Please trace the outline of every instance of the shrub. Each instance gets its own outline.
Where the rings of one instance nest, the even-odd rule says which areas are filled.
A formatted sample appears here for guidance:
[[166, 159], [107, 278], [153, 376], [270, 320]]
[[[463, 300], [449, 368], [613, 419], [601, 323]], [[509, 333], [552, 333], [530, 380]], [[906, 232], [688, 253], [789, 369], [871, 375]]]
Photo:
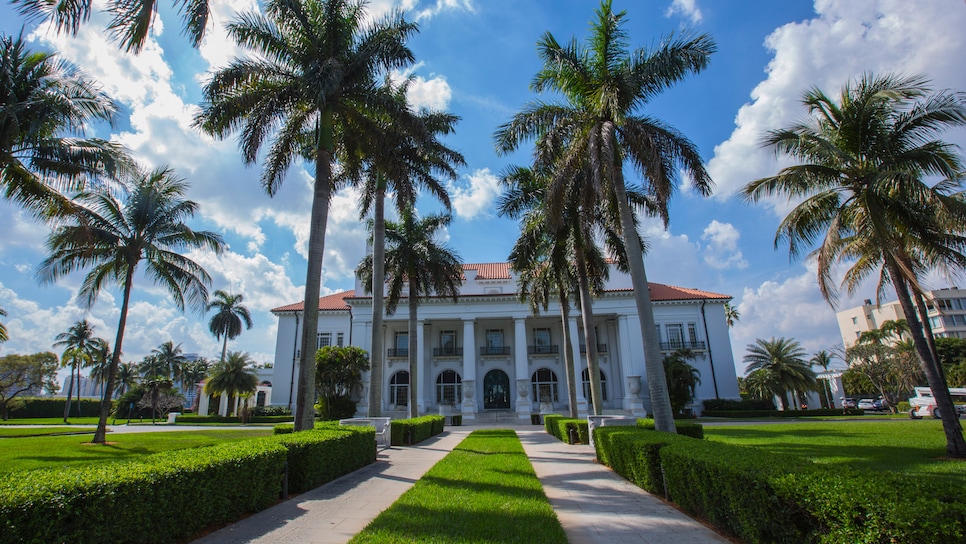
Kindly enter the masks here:
[[252, 416], [292, 416], [292, 411], [284, 406], [278, 406], [271, 405], [267, 406], [256, 406], [252, 411]]
[[903, 413], [907, 412], [911, 410], [911, 404], [907, 401], [900, 401], [896, 404], [896, 408], [899, 413]]
[[[59, 418], [63, 417], [66, 402], [66, 398], [21, 397], [22, 402], [9, 409], [9, 418]], [[100, 399], [80, 399], [80, 413], [84, 416], [89, 417], [98, 416], [100, 408]], [[76, 417], [78, 412], [77, 406], [78, 400], [73, 398], [69, 417]]]
[[649, 492], [665, 497], [665, 489], [659, 452], [661, 448], [677, 441], [693, 441], [691, 438], [669, 433], [646, 430], [642, 427], [615, 426], [596, 429], [595, 440], [595, 448], [598, 460], [628, 480]]
[[557, 421], [564, 418], [564, 416], [557, 414], [548, 414], [544, 416], [544, 422], [545, 430], [550, 434], [561, 440], [565, 439], [559, 435], [557, 424]]
[[371, 427], [336, 426], [327, 426], [305, 432], [282, 434], [266, 438], [281, 444], [287, 448], [287, 462], [288, 490], [293, 493], [299, 493], [313, 489], [336, 478], [354, 471], [375, 461], [376, 457], [375, 432]]
[[[677, 434], [687, 436], [698, 439], [704, 439], [704, 434], [703, 425], [699, 423], [691, 421], [677, 421], [676, 419], [675, 424], [677, 430]], [[642, 418], [637, 420], [637, 426], [647, 430], [655, 430], [655, 423], [653, 419], [648, 419]]]
[[445, 421], [445, 417], [437, 415], [428, 415], [415, 418], [397, 420], [391, 421], [391, 445], [395, 446], [410, 445], [416, 444], [443, 432], [443, 428]]
[[462, 415], [452, 415], [451, 417], [450, 415], [451, 421], [451, 426], [461, 426], [462, 424]]
[[[226, 417], [214, 415], [207, 415], [207, 416], [188, 414], [183, 414], [177, 418], [177, 423], [192, 424], [227, 423], [243, 423], [240, 417]], [[280, 423], [292, 420], [292, 416], [284, 415], [276, 416], [253, 416], [248, 418], [248, 423]]]
[[746, 411], [751, 410], [762, 411], [775, 410], [775, 405], [771, 400], [761, 399], [744, 399], [740, 400], [724, 399], [708, 399], [703, 401], [704, 410], [721, 411]]

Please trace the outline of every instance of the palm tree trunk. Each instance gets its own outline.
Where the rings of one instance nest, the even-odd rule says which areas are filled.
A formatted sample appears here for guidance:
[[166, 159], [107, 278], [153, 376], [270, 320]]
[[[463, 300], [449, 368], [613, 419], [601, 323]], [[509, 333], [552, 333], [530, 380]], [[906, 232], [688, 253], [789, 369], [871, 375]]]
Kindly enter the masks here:
[[922, 294], [918, 292], [914, 294], [917, 309], [919, 313], [921, 324], [923, 328], [924, 334], [934, 361], [941, 376], [945, 379], [945, 374], [936, 347], [931, 325], [929, 321], [928, 312]]
[[416, 330], [418, 325], [417, 319], [418, 297], [414, 290], [412, 283], [410, 283], [408, 298], [409, 312], [408, 339], [410, 383], [409, 388], [410, 393], [409, 412], [409, 417], [412, 418], [418, 417], [418, 404], [417, 406], [419, 377], [417, 374], [418, 367]]
[[106, 427], [112, 404], [111, 398], [119, 364], [129, 305], [133, 282], [134, 266], [129, 266], [125, 280], [120, 317], [111, 361], [108, 371], [107, 382], [104, 395], [101, 402], [98, 425], [92, 443], [101, 444], [106, 443]]
[[920, 363], [940, 413], [940, 417], [947, 440], [947, 456], [951, 458], [966, 459], [966, 443], [956, 410], [951, 398], [944, 376], [938, 369], [938, 362], [934, 360], [920, 323], [907, 285], [896, 265], [890, 261], [887, 265], [901, 306], [906, 317]]
[[623, 177], [618, 164], [614, 179], [614, 185], [617, 199], [624, 244], [627, 255], [640, 325], [644, 351], [644, 360], [651, 406], [656, 430], [675, 433], [676, 431], [667, 385], [649, 290], [649, 286], [643, 260], [643, 251], [634, 224], [631, 210], [627, 198]]
[[559, 300], [563, 329], [563, 338], [566, 381], [568, 394], [569, 418], [578, 418], [576, 389], [576, 385], [578, 378], [575, 372], [575, 367], [572, 348], [573, 340], [570, 335], [569, 326], [569, 298], [562, 286], [558, 286]]
[[373, 270], [371, 290], [372, 294], [372, 324], [370, 348], [370, 361], [368, 417], [381, 417], [383, 374], [384, 340], [383, 322], [385, 275], [385, 219], [384, 215], [385, 189], [385, 181], [381, 176], [378, 180], [374, 203], [373, 248], [372, 247]]
[[602, 415], [602, 392], [600, 382], [600, 374], [596, 346], [596, 335], [594, 331], [592, 303], [585, 260], [580, 247], [576, 252], [576, 259], [578, 271], [578, 278], [579, 294], [581, 305], [581, 311], [588, 364], [588, 371], [591, 391], [592, 411], [593, 415]]
[[317, 348], [318, 322], [318, 302], [320, 297], [325, 239], [328, 211], [331, 194], [331, 163], [334, 146], [333, 137], [333, 111], [327, 108], [322, 115], [316, 159], [315, 178], [311, 216], [304, 304], [305, 308], [299, 365], [299, 375], [294, 426], [295, 431], [314, 429], [315, 372], [316, 374], [315, 355]]
[[68, 422], [72, 396], [73, 395], [74, 377], [73, 366], [69, 374], [69, 382], [63, 420], [66, 424]]
[[80, 365], [76, 365], [77, 382], [76, 395], [76, 400], [77, 416], [78, 418], [82, 417], [81, 410], [81, 384]]
[[222, 349], [220, 361], [223, 363], [225, 360], [227, 350], [227, 346], [228, 336], [227, 331], [224, 331], [223, 349]]

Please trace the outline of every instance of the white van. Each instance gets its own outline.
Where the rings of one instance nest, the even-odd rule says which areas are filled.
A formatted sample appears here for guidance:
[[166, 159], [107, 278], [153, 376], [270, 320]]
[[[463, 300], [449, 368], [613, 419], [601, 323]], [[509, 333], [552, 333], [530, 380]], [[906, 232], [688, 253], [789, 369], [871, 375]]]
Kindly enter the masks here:
[[[909, 398], [911, 408], [909, 412], [910, 418], [919, 419], [925, 416], [940, 417], [936, 401], [929, 387], [916, 387], [914, 390], [917, 396]], [[961, 418], [966, 413], [966, 388], [950, 388], [949, 390], [954, 404]]]

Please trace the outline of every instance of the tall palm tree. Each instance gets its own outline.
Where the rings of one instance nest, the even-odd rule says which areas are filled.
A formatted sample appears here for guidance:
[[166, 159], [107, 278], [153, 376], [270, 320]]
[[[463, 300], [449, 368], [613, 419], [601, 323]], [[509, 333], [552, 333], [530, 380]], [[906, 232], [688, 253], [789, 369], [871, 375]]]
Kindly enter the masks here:
[[94, 339], [93, 326], [85, 319], [73, 324], [66, 332], [60, 333], [55, 337], [54, 347], [64, 347], [65, 349], [61, 357], [61, 366], [71, 366], [71, 376], [69, 381], [63, 421], [67, 422], [71, 405], [71, 397], [75, 383], [77, 384], [77, 399], [78, 417], [80, 417], [80, 368], [91, 364], [93, 354], [92, 350]]
[[235, 351], [228, 353], [226, 360], [217, 362], [213, 365], [210, 376], [205, 383], [204, 392], [209, 395], [216, 395], [227, 394], [229, 410], [233, 406], [232, 399], [238, 396], [255, 391], [257, 387], [257, 377], [251, 367], [254, 362], [247, 353]]
[[134, 279], [139, 267], [143, 265], [146, 276], [166, 289], [174, 304], [182, 310], [187, 305], [201, 310], [206, 307], [210, 277], [200, 265], [176, 251], [206, 248], [220, 253], [223, 246], [222, 238], [216, 233], [192, 230], [184, 223], [197, 213], [197, 203], [183, 198], [189, 185], [166, 167], [139, 174], [132, 179], [123, 195], [101, 190], [81, 193], [75, 200], [75, 213], [51, 233], [46, 244], [51, 255], [40, 265], [39, 276], [46, 284], [77, 270], [89, 269], [77, 294], [83, 306], [92, 307], [105, 284], [116, 285], [122, 288], [120, 316], [98, 425], [93, 442], [103, 444], [121, 352]]
[[91, 344], [89, 365], [90, 369], [89, 376], [93, 383], [101, 385], [101, 394], [103, 394], [103, 389], [105, 385], [110, 365], [110, 360], [111, 350], [108, 341], [102, 338], [94, 338]]
[[[378, 72], [401, 68], [415, 60], [405, 41], [418, 29], [397, 11], [381, 20], [365, 25], [367, 15], [364, 2], [357, 0], [271, 0], [264, 5], [264, 13], [245, 13], [228, 26], [229, 36], [258, 57], [239, 58], [216, 73], [203, 89], [205, 101], [195, 123], [207, 133], [222, 138], [241, 128], [240, 144], [246, 164], [258, 161], [264, 141], [272, 139], [261, 181], [268, 195], [275, 195], [292, 161], [309, 156], [315, 165], [304, 302], [308, 310], [319, 298], [326, 226], [332, 189], [332, 166], [345, 130], [379, 131], [378, 119], [406, 116], [393, 95], [376, 85]], [[319, 313], [307, 310], [304, 315], [295, 422], [296, 431], [314, 427], [314, 401], [316, 334]]]
[[676, 185], [679, 170], [687, 173], [699, 195], [710, 195], [712, 184], [694, 144], [670, 126], [640, 112], [647, 102], [690, 73], [695, 73], [706, 67], [716, 45], [709, 36], [669, 38], [653, 51], [644, 48], [629, 52], [627, 35], [623, 28], [626, 12], [612, 12], [610, 0], [603, 0], [591, 25], [591, 34], [585, 48], [573, 40], [564, 47], [548, 32], [537, 44], [543, 67], [530, 86], [535, 92], [552, 91], [562, 96], [563, 103], [533, 102], [499, 128], [495, 136], [497, 148], [503, 152], [513, 151], [524, 140], [533, 138], [537, 140], [536, 160], [554, 164], [555, 190], [562, 191], [575, 174], [589, 169], [590, 183], [600, 195], [611, 192], [615, 196], [643, 338], [646, 372], [656, 429], [675, 432], [643, 259], [643, 247], [639, 240], [633, 211], [629, 205], [623, 171], [626, 163], [642, 176], [645, 190], [666, 225], [668, 220], [667, 205]]
[[734, 326], [740, 319], [740, 314], [739, 310], [728, 301], [724, 306], [726, 322], [729, 328]]
[[[398, 212], [414, 206], [420, 189], [426, 189], [443, 204], [448, 213], [451, 208], [448, 192], [437, 176], [456, 179], [456, 167], [465, 165], [465, 158], [439, 141], [438, 136], [452, 133], [459, 118], [448, 113], [423, 110], [403, 117], [406, 122], [401, 122], [399, 117], [382, 119], [380, 130], [356, 133], [351, 145], [358, 148], [355, 153], [346, 153], [348, 159], [341, 164], [344, 176], [351, 184], [363, 186], [360, 208], [361, 217], [372, 215], [373, 227], [372, 248], [374, 268], [371, 287], [372, 297], [371, 363], [369, 377], [368, 416], [377, 417], [381, 414], [383, 369], [383, 329], [385, 266], [385, 199], [388, 191], [394, 194]], [[395, 89], [387, 84], [387, 90], [394, 93], [404, 112], [410, 109], [406, 104], [407, 82]]]
[[[931, 268], [946, 272], [966, 267], [966, 203], [961, 194], [963, 163], [954, 146], [937, 139], [945, 129], [966, 125], [966, 98], [959, 92], [933, 92], [923, 77], [867, 74], [844, 87], [837, 99], [816, 88], [805, 93], [802, 101], [811, 116], [806, 121], [768, 133], [763, 142], [778, 154], [793, 157], [800, 163], [782, 169], [777, 175], [753, 181], [744, 188], [745, 197], [752, 202], [775, 196], [801, 201], [780, 223], [774, 243], [787, 242], [792, 256], [817, 243], [813, 255], [817, 258], [819, 286], [823, 295], [833, 306], [837, 295], [831, 278], [837, 262], [850, 264], [841, 282], [850, 295], [869, 276], [879, 276], [877, 299], [891, 283], [901, 305], [917, 355], [942, 416], [949, 457], [966, 458], [966, 442], [941, 370], [930, 347], [915, 300], [924, 294], [918, 279]], [[944, 180], [931, 186], [924, 181], [932, 177]]]
[[[832, 363], [832, 354], [826, 350], [820, 350], [814, 354], [812, 358], [808, 361], [809, 365], [813, 367], [820, 367], [826, 372]], [[821, 399], [824, 408], [834, 408], [834, 402], [831, 392], [829, 380], [823, 378], [818, 385], [821, 389]]]
[[[4, 324], [0, 323], [0, 342], [6, 342], [9, 338], [7, 330]], [[6, 316], [7, 314], [5, 310], [0, 306], [0, 316]]]
[[158, 377], [166, 378], [166, 365], [157, 355], [152, 353], [144, 357], [144, 359], [137, 365], [140, 375], [146, 379], [152, 379]]
[[[417, 314], [420, 297], [435, 296], [450, 298], [457, 303], [463, 276], [463, 268], [458, 255], [450, 248], [436, 241], [439, 231], [450, 224], [451, 215], [430, 215], [424, 218], [418, 218], [413, 209], [403, 210], [399, 222], [386, 221], [386, 271], [388, 287], [386, 306], [387, 315], [393, 315], [399, 302], [405, 295], [408, 303], [408, 325], [410, 393], [409, 412], [411, 417], [418, 417], [417, 332]], [[367, 255], [357, 268], [356, 273], [365, 285], [371, 285], [373, 273], [373, 255]]]
[[204, 358], [200, 358], [182, 365], [182, 374], [181, 378], [185, 396], [191, 398], [192, 402], [192, 409], [196, 409], [200, 399], [195, 390], [197, 385], [207, 379], [210, 368], [209, 362]]
[[160, 375], [173, 381], [177, 381], [181, 380], [183, 365], [187, 360], [179, 343], [176, 347], [171, 340], [162, 343], [159, 347], [151, 349], [151, 355], [153, 355], [162, 371]]
[[223, 338], [223, 346], [220, 360], [225, 360], [228, 340], [236, 338], [241, 334], [243, 322], [247, 329], [252, 329], [253, 323], [249, 310], [242, 303], [245, 297], [241, 294], [233, 295], [217, 289], [213, 294], [214, 300], [208, 304], [207, 311], [216, 310], [209, 323], [209, 330], [218, 339]]
[[[140, 52], [158, 14], [157, 2], [152, 0], [112, 0], [108, 3], [107, 10], [113, 17], [107, 29], [125, 50], [136, 53]], [[76, 35], [82, 24], [87, 22], [92, 12], [93, 0], [11, 0], [21, 14], [32, 22], [51, 22], [59, 33], [64, 32], [70, 35]], [[178, 6], [184, 25], [183, 32], [189, 39], [194, 47], [199, 47], [204, 37], [210, 12], [208, 0], [180, 0], [173, 3]]]
[[139, 374], [137, 365], [130, 363], [121, 363], [118, 367], [116, 377], [116, 381], [118, 388], [118, 397], [122, 396], [130, 389], [136, 387], [139, 382]]
[[748, 345], [743, 361], [749, 365], [746, 367], [747, 379], [754, 383], [764, 383], [768, 394], [778, 396], [783, 410], [789, 409], [788, 393], [803, 393], [814, 389], [816, 382], [815, 374], [804, 358], [806, 353], [799, 343], [792, 339], [773, 337], [769, 340], [757, 339], [755, 344]]
[[75, 66], [57, 57], [54, 53], [29, 50], [22, 38], [0, 35], [0, 188], [4, 197], [23, 206], [40, 217], [69, 210], [69, 201], [60, 194], [93, 177], [117, 174], [129, 168], [129, 162], [123, 155], [121, 147], [101, 139], [81, 137], [88, 125], [99, 122], [113, 122], [118, 106]]

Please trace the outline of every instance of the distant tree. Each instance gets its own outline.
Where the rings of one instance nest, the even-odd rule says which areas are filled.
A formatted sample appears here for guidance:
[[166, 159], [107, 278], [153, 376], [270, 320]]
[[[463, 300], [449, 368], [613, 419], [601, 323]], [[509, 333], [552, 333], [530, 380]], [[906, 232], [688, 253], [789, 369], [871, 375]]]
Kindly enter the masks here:
[[77, 401], [78, 417], [80, 417], [80, 369], [89, 365], [93, 357], [91, 349], [94, 338], [93, 331], [94, 327], [85, 319], [72, 324], [66, 332], [60, 333], [55, 337], [54, 347], [64, 347], [65, 349], [61, 356], [61, 364], [65, 366], [69, 365], [71, 369], [63, 420], [66, 424], [68, 419], [71, 405], [71, 399], [76, 383], [77, 391]]
[[185, 400], [183, 396], [174, 389], [172, 380], [160, 377], [142, 382], [147, 390], [137, 405], [141, 408], [150, 408], [152, 415], [152, 424], [156, 419], [160, 419], [173, 409], [183, 407]]
[[118, 387], [118, 397], [122, 396], [129, 390], [137, 386], [139, 382], [139, 375], [137, 365], [130, 363], [123, 363], [119, 365], [116, 378]]
[[105, 384], [110, 365], [111, 351], [108, 341], [102, 338], [96, 338], [91, 342], [90, 351], [90, 358], [89, 365], [90, 369], [89, 376], [93, 383], [101, 385], [101, 394], [103, 394], [103, 388]]
[[966, 339], [960, 338], [942, 337], [944, 338], [936, 338], [935, 341], [941, 365], [946, 368], [959, 364], [966, 363]]
[[[0, 342], [6, 342], [9, 338], [7, 330], [3, 323], [0, 323]], [[7, 314], [5, 310], [0, 306], [0, 316], [6, 316]]]
[[166, 366], [156, 354], [149, 354], [137, 365], [140, 375], [146, 379], [152, 379], [156, 377], [166, 377]]
[[223, 339], [223, 346], [220, 360], [225, 361], [228, 340], [236, 338], [241, 334], [243, 322], [247, 329], [251, 329], [253, 325], [252, 319], [248, 309], [242, 305], [244, 298], [242, 294], [232, 295], [221, 290], [216, 290], [213, 294], [213, 300], [207, 306], [207, 311], [216, 310], [209, 323], [209, 331], [218, 339]]
[[365, 350], [354, 346], [327, 346], [318, 350], [316, 357], [317, 368], [316, 375], [316, 387], [320, 396], [321, 416], [323, 420], [353, 417], [356, 403], [352, 399], [352, 394], [363, 385], [362, 376], [370, 367], [368, 355]]
[[[828, 350], [820, 350], [814, 354], [808, 363], [814, 368], [822, 368], [824, 372], [828, 370], [833, 361], [833, 356]], [[820, 399], [823, 408], [829, 408], [834, 407], [834, 400], [831, 392], [829, 380], [825, 379], [820, 379], [817, 384], [819, 389]]]
[[5, 422], [9, 417], [9, 410], [14, 407], [20, 400], [19, 396], [27, 394], [39, 394], [42, 389], [50, 390], [56, 387], [55, 379], [58, 366], [58, 357], [52, 352], [43, 352], [31, 355], [22, 355], [12, 354], [0, 358], [0, 416]]
[[789, 410], [789, 393], [804, 393], [814, 389], [816, 381], [815, 373], [804, 359], [806, 353], [797, 340], [773, 337], [769, 340], [757, 339], [755, 344], [747, 345], [747, 353], [742, 360], [747, 363], [746, 388], [764, 398], [769, 398], [773, 395], [778, 397], [783, 410]]
[[725, 311], [726, 322], [729, 327], [733, 327], [740, 319], [740, 314], [739, 310], [729, 302], [726, 302], [724, 307]]
[[176, 382], [181, 380], [182, 366], [187, 360], [183, 353], [180, 342], [176, 347], [170, 340], [151, 350], [151, 353], [157, 360], [163, 371], [161, 375]]
[[[211, 364], [204, 358], [200, 358], [194, 361], [186, 363], [182, 366], [182, 386], [186, 395], [190, 391], [194, 391], [197, 385], [207, 379]], [[201, 395], [193, 395], [192, 409], [196, 410]]]
[[233, 405], [232, 400], [239, 395], [257, 390], [257, 377], [250, 367], [253, 363], [248, 353], [236, 352], [229, 352], [226, 359], [213, 365], [210, 376], [205, 383], [204, 393], [211, 395], [227, 394], [229, 410], [231, 410]]
[[663, 362], [671, 404], [675, 414], [681, 414], [692, 402], [695, 395], [696, 386], [700, 384], [700, 372], [688, 362], [695, 360], [695, 354], [691, 349], [683, 348], [677, 350], [664, 358]]

